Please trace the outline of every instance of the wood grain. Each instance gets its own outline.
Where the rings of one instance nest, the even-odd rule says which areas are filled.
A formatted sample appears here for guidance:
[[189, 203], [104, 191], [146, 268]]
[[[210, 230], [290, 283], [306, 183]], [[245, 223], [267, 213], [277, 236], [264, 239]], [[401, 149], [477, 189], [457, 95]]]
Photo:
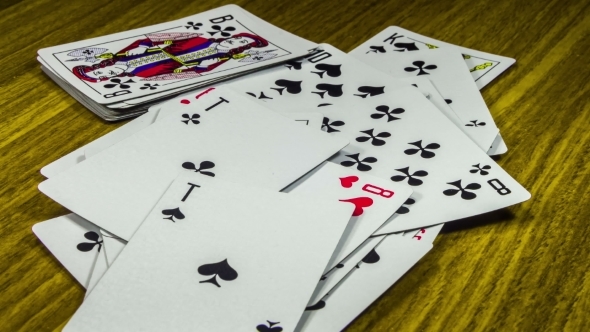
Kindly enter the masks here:
[[[425, 35], [472, 48], [516, 58], [517, 63], [482, 92], [510, 150], [498, 163], [532, 192], [532, 199], [524, 204], [481, 216], [448, 224], [428, 255], [349, 327], [350, 331], [588, 331], [590, 304], [589, 246], [590, 218], [590, 71], [588, 63], [590, 44], [590, 2], [577, 0], [497, 1], [417, 0], [347, 2], [332, 0], [270, 1], [255, 0], [235, 2], [268, 22], [313, 41], [329, 43], [347, 52], [389, 25], [398, 25]], [[41, 72], [35, 59], [35, 52], [41, 48], [136, 28], [180, 18], [228, 3], [224, 1], [190, 2], [177, 0], [109, 1], [4, 0], [0, 4], [1, 45], [0, 52], [0, 194], [0, 331], [50, 331], [62, 327], [83, 300], [83, 290], [49, 253], [30, 231], [34, 223], [65, 214], [66, 210], [39, 192], [36, 186], [44, 179], [38, 171], [42, 166], [120, 126], [102, 121], [75, 101]]]

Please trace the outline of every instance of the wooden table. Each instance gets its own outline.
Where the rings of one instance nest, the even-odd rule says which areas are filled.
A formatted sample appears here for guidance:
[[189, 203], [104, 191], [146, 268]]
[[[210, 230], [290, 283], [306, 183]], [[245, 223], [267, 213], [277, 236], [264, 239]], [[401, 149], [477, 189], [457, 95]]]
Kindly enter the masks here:
[[[542, 0], [531, 2], [510, 0], [436, 1], [415, 0], [350, 2], [333, 0], [313, 1], [240, 1], [236, 3], [269, 22], [312, 41], [329, 43], [347, 52], [389, 25], [398, 25], [428, 36], [480, 50], [516, 58], [517, 63], [482, 92], [510, 150], [498, 163], [532, 192], [532, 199], [518, 206], [446, 225], [430, 253], [349, 327], [349, 331], [550, 331], [557, 330], [580, 331], [589, 329], [590, 293], [589, 257], [590, 193], [590, 64], [590, 2], [578, 0]], [[191, 2], [178, 0], [108, 1], [3, 0], [0, 4], [0, 88], [1, 121], [0, 132], [0, 207], [0, 331], [50, 331], [64, 325], [82, 301], [84, 291], [31, 233], [32, 224], [69, 212], [39, 192], [36, 186], [44, 179], [38, 171], [42, 166], [122, 125], [105, 123], [68, 95], [41, 72], [35, 58], [37, 49], [177, 19], [221, 5], [226, 1]]]

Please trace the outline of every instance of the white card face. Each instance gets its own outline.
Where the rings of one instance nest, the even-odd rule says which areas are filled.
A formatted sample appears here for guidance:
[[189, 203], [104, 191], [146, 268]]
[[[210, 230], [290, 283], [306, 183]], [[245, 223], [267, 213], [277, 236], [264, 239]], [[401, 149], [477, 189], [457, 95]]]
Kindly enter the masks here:
[[207, 95], [210, 103], [196, 111], [187, 113], [181, 110], [133, 135], [82, 163], [78, 164], [40, 184], [39, 189], [54, 200], [106, 230], [126, 240], [130, 239], [133, 233], [179, 172], [196, 172], [204, 178], [216, 178], [273, 189], [278, 191], [347, 145], [347, 140], [330, 136], [315, 129], [303, 126], [228, 91], [217, 89]]
[[[106, 272], [108, 270], [109, 266], [106, 255], [106, 250], [101, 250], [98, 254], [89, 279], [88, 285], [86, 288], [85, 298], [87, 298], [92, 291], [103, 276]], [[106, 243], [105, 245], [103, 241], [103, 249], [106, 248]]]
[[321, 131], [322, 122], [324, 117], [321, 113], [315, 112], [303, 112], [299, 113], [279, 113], [282, 115], [291, 119], [295, 120], [295, 122], [308, 126], [311, 128], [315, 128]]
[[389, 56], [395, 56], [400, 53], [409, 53], [420, 50], [428, 50], [442, 48], [454, 49], [462, 53], [465, 62], [471, 74], [479, 89], [483, 89], [482, 88], [515, 63], [515, 59], [505, 57], [479, 51], [447, 43], [412, 32], [396, 26], [390, 26], [355, 49], [350, 53], [363, 54], [381, 54]]
[[[345, 278], [348, 274], [357, 264], [359, 262], [366, 257], [371, 257], [370, 253], [386, 236], [380, 236], [378, 237], [371, 237], [367, 239], [352, 253], [343, 260], [338, 263], [336, 267], [324, 274], [316, 286], [313, 294], [308, 302], [308, 307], [312, 308], [336, 286], [339, 282]], [[393, 234], [387, 236], [402, 236]]]
[[104, 149], [130, 136], [152, 124], [158, 112], [148, 112], [137, 118], [97, 139], [83, 146], [45, 166], [40, 170], [41, 174], [48, 178], [52, 177], [65, 170], [85, 160], [87, 156], [91, 156]]
[[491, 156], [505, 154], [508, 150], [508, 148], [501, 135], [499, 134], [498, 134], [491, 147], [488, 151], [487, 154]]
[[83, 287], [87, 288], [92, 270], [103, 242], [98, 227], [78, 216], [74, 214], [70, 214], [38, 223], [33, 226], [33, 231], [35, 234], [53, 255]]
[[63, 331], [91, 330], [96, 331], [111, 331], [119, 329], [150, 331], [191, 331], [197, 328], [206, 331], [262, 330], [258, 326], [282, 327], [284, 331], [293, 331], [319, 278], [351, 215], [353, 207], [333, 201], [293, 194], [285, 194], [226, 183], [220, 180], [200, 188], [190, 185], [201, 180], [197, 174], [183, 173], [170, 187], [126, 247], [70, 321]]
[[[324, 114], [330, 120], [324, 127], [329, 132], [337, 132], [339, 125], [356, 121], [359, 113], [345, 114], [336, 111], [338, 107], [361, 107], [373, 98], [403, 87], [414, 86], [426, 96], [431, 96], [433, 102], [445, 116], [455, 123], [485, 152], [489, 149], [498, 132], [493, 123], [486, 126], [467, 126], [465, 121], [456, 110], [448, 106], [442, 97], [438, 97], [437, 92], [443, 93], [435, 83], [436, 89], [426, 83], [424, 75], [407, 77], [397, 79], [373, 68], [327, 44], [322, 44], [323, 52], [314, 55], [301, 62], [292, 61], [274, 69], [249, 75], [247, 79], [236, 79], [225, 84], [231, 88], [248, 95], [260, 103], [278, 111], [293, 111], [316, 109]], [[479, 98], [480, 105], [489, 117], [489, 111], [465, 69], [463, 74], [467, 76], [466, 86], [470, 84], [475, 95], [474, 99]], [[399, 119], [394, 110], [388, 110], [389, 114], [385, 119], [389, 122]], [[465, 66], [459, 58], [459, 66]]]
[[[391, 233], [428, 226], [459, 219], [491, 211], [522, 202], [530, 198], [530, 194], [526, 190], [444, 117], [420, 94], [412, 89], [393, 91], [385, 96], [375, 96], [364, 109], [370, 116], [371, 110], [375, 110], [374, 114], [380, 115], [379, 109], [401, 109], [400, 120], [389, 124], [383, 121], [384, 115], [379, 120], [366, 116], [363, 121], [359, 120], [350, 126], [351, 134], [364, 133], [362, 129], [373, 128], [373, 133], [391, 133], [390, 137], [382, 139], [387, 143], [379, 147], [374, 147], [369, 144], [352, 144], [330, 160], [344, 166], [353, 167], [376, 176], [407, 184], [413, 188], [412, 200], [415, 202], [404, 206], [407, 210], [405, 214], [399, 213], [382, 228], [377, 234]], [[367, 135], [358, 137], [364, 140]]]
[[[187, 110], [194, 109], [200, 101], [202, 101], [204, 96], [210, 92], [215, 90], [215, 86], [210, 88], [194, 91], [172, 99], [160, 104], [158, 109], [159, 115], [155, 121], [159, 121], [168, 115], [167, 114], [180, 108]], [[302, 124], [315, 128], [321, 128], [323, 117], [322, 113], [311, 111], [309, 112], [300, 112], [296, 113], [280, 112], [279, 113]]]
[[388, 237], [371, 252], [371, 256], [366, 258], [366, 262], [359, 262], [359, 268], [354, 268], [344, 280], [324, 298], [313, 307], [309, 308], [305, 312], [297, 326], [296, 331], [314, 332], [339, 331], [343, 329], [351, 322], [425, 255], [432, 247], [432, 243], [414, 241], [400, 237]]
[[120, 253], [124, 248], [127, 242], [111, 233], [101, 229], [101, 233], [104, 243], [105, 253], [108, 267], [113, 263]]
[[38, 54], [62, 78], [97, 103], [109, 104], [173, 89], [184, 86], [208, 81], [281, 62], [307, 54], [308, 44], [267, 23], [259, 24], [260, 19], [254, 19], [238, 6], [228, 5], [178, 20], [110, 35], [39, 50]]
[[[344, 63], [345, 55], [334, 57], [342, 53], [327, 45], [322, 45], [325, 51], [308, 58], [307, 62], [298, 64], [290, 63], [265, 75], [260, 74], [248, 80], [239, 80], [226, 85], [235, 90], [260, 96], [261, 92], [274, 99], [258, 98], [254, 100], [275, 109], [297, 111], [297, 107], [317, 107], [328, 120], [324, 128], [330, 134], [348, 138], [351, 144], [330, 160], [381, 178], [407, 184], [415, 191], [411, 198], [415, 204], [404, 206], [410, 213], [396, 215], [382, 230], [387, 233], [403, 231], [442, 223], [495, 210], [527, 200], [531, 195], [484, 153], [489, 145], [483, 150], [470, 140], [421, 94], [414, 87], [389, 89], [386, 83], [395, 79], [387, 78], [371, 84], [371, 77], [382, 78], [383, 74], [368, 70], [356, 72], [362, 65], [348, 67], [352, 62]], [[340, 76], [348, 76], [352, 73], [356, 81], [342, 81]], [[484, 127], [466, 127], [476, 131]]]
[[480, 93], [469, 72], [460, 52], [451, 48], [440, 48], [440, 49], [398, 53], [386, 55], [377, 53], [351, 52], [352, 56], [396, 78], [419, 76], [426, 77], [431, 80], [433, 84], [463, 122], [463, 126], [467, 127], [468, 133], [473, 132], [472, 139], [487, 152], [498, 134], [498, 130], [490, 113]]
[[289, 187], [285, 188], [284, 192], [288, 192], [322, 198], [330, 198], [355, 207], [353, 215], [324, 273], [326, 273], [336, 267], [336, 265], [347, 257], [392, 216], [395, 212], [411, 195], [412, 191], [409, 187], [399, 184], [395, 184], [390, 181], [372, 176], [362, 172], [330, 162], [326, 162]]

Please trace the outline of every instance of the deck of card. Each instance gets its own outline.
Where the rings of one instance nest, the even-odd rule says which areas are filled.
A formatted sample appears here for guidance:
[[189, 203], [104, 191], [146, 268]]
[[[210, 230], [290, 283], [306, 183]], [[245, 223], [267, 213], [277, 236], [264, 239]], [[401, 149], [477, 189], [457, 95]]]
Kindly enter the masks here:
[[37, 58], [43, 71], [61, 87], [86, 107], [105, 120], [112, 121], [133, 117], [143, 113], [151, 105], [182, 92], [208, 85], [306, 55], [314, 44], [280, 29], [256, 17], [238, 6], [228, 5], [174, 21], [128, 31], [39, 50]]
[[328, 44], [315, 44], [273, 26], [232, 4], [173, 22], [40, 50], [39, 57], [43, 71], [89, 109], [107, 120], [137, 117], [117, 129], [41, 168], [46, 180], [39, 184], [39, 190], [72, 213], [35, 224], [32, 232], [87, 291], [84, 301], [63, 331], [341, 331], [426, 254], [445, 223], [501, 209], [530, 199], [529, 192], [489, 157], [508, 152], [479, 90], [507, 69], [515, 60], [449, 44], [397, 27], [389, 27], [347, 54]]

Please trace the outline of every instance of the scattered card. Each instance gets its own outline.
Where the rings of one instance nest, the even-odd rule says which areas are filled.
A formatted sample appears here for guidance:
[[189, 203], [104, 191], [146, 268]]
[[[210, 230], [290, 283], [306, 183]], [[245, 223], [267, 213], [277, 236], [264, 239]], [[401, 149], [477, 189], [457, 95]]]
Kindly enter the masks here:
[[196, 172], [206, 180], [215, 178], [279, 190], [295, 180], [347, 145], [347, 140], [330, 136], [317, 130], [296, 124], [291, 120], [259, 106], [229, 91], [218, 89], [207, 94], [209, 102], [194, 112], [185, 113], [180, 110], [93, 157], [62, 172], [40, 184], [39, 190], [77, 214], [125, 240], [129, 240], [134, 232], [178, 172]]
[[350, 53], [381, 54], [386, 54], [392, 56], [401, 53], [412, 52], [420, 50], [429, 50], [441, 48], [445, 48], [454, 49], [462, 53], [463, 58], [471, 74], [479, 89], [481, 89], [489, 83], [515, 63], [515, 59], [479, 51], [451, 44], [427, 37], [396, 26], [390, 26], [355, 49]]
[[70, 214], [59, 217], [35, 224], [32, 229], [35, 234], [45, 246], [53, 255], [83, 287], [88, 288], [89, 280], [94, 264], [103, 245], [103, 241], [98, 227], [78, 216], [74, 214]]
[[347, 277], [325, 297], [312, 306], [308, 307], [294, 331], [308, 332], [341, 331], [392, 285], [399, 279], [427, 253], [432, 247], [432, 243], [414, 241], [400, 237], [392, 237], [388, 236], [358, 264], [358, 268], [353, 268]]
[[197, 187], [192, 184], [201, 180], [198, 174], [183, 173], [170, 187], [143, 223], [133, 238], [65, 327], [64, 331], [92, 330], [97, 331], [110, 331], [119, 329], [151, 331], [200, 329], [208, 331], [222, 330], [233, 331], [280, 327], [287, 331], [294, 329], [321, 274], [353, 211], [353, 207], [339, 202], [240, 186], [220, 181]]

